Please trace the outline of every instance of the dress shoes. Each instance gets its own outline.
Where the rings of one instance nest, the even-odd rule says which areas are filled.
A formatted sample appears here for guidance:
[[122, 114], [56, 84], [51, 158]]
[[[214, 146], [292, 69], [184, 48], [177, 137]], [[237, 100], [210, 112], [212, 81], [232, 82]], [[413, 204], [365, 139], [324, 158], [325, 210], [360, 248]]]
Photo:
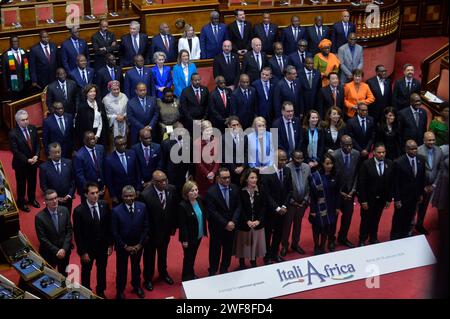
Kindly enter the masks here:
[[30, 212], [30, 208], [25, 204], [21, 204], [23, 205], [18, 205], [18, 208], [22, 211], [26, 213], [29, 213]]
[[165, 275], [161, 277], [162, 281], [163, 281], [168, 284], [171, 285], [175, 284], [174, 283], [173, 279], [168, 275]]
[[416, 226], [415, 229], [418, 233], [426, 235], [430, 234], [429, 233], [423, 226]]
[[34, 207], [36, 208], [40, 208], [41, 207], [39, 203], [35, 200], [31, 201], [30, 200], [29, 204]]
[[144, 285], [143, 285], [145, 289], [149, 291], [153, 291], [153, 286], [151, 282], [144, 282]]
[[280, 252], [280, 256], [285, 257], [287, 252], [287, 248], [286, 247], [282, 247]]
[[370, 239], [369, 244], [376, 244], [380, 243], [379, 240], [375, 239], [376, 240], [371, 240]]
[[334, 241], [330, 241], [328, 245], [328, 248], [330, 252], [334, 252], [335, 250], [335, 243]]
[[134, 292], [139, 298], [143, 299], [145, 296], [144, 292], [139, 286], [138, 288], [134, 288], [133, 290], [133, 294]]
[[349, 248], [353, 248], [356, 246], [353, 243], [346, 239], [344, 240], [338, 240], [338, 242], [340, 245], [345, 246]]
[[299, 246], [291, 246], [291, 249], [299, 254], [304, 255], [305, 253], [305, 251]]
[[279, 256], [277, 256], [272, 259], [273, 261], [278, 263], [286, 261], [285, 260], [285, 259]]
[[122, 300], [126, 299], [123, 292], [119, 293], [117, 293], [116, 298], [118, 300]]
[[358, 245], [358, 247], [361, 247], [366, 245], [365, 242], [361, 241], [360, 241]]

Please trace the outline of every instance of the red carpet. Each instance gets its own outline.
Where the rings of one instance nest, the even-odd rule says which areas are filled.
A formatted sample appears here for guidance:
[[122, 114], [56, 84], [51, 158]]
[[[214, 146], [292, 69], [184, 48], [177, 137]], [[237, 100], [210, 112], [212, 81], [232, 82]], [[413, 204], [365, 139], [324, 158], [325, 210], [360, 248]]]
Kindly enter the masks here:
[[[379, 289], [367, 289], [364, 280], [341, 284], [282, 297], [283, 298], [321, 299], [334, 298], [341, 299], [362, 298], [390, 299], [395, 298], [410, 299], [431, 298], [431, 284], [433, 280], [433, 267], [429, 266], [381, 276]], [[170, 297], [181, 298], [182, 294], [181, 283], [181, 271], [183, 252], [176, 234], [170, 242], [168, 256], [168, 272], [176, 282], [172, 287], [162, 282], [154, 281], [154, 292], [146, 292], [146, 298], [156, 299]], [[415, 65], [416, 70], [420, 70], [420, 61], [449, 40], [444, 37], [422, 39], [402, 40], [403, 52], [397, 53], [396, 61], [395, 78], [402, 76], [401, 68], [404, 63], [409, 62]], [[439, 240], [437, 213], [435, 209], [429, 208], [425, 223], [425, 227], [431, 232], [427, 238], [435, 254]], [[34, 217], [39, 210], [34, 209], [29, 213], [20, 213], [20, 225], [22, 232], [26, 234], [33, 244], [38, 248], [38, 243], [34, 227]], [[196, 272], [200, 277], [207, 276], [208, 260], [208, 240], [204, 240], [200, 247], [196, 262]], [[301, 239], [301, 246], [305, 249], [307, 256], [311, 256], [313, 248], [312, 231], [309, 223], [305, 217], [303, 221], [303, 227]], [[109, 259], [107, 276], [107, 297], [115, 298], [115, 252]], [[380, 225], [380, 232], [379, 239], [384, 242], [388, 240], [392, 219], [393, 205], [384, 213]], [[0, 157], [6, 170], [7, 177], [13, 189], [15, 190], [14, 172], [10, 169], [12, 156], [10, 152], [0, 151]], [[354, 243], [358, 242], [358, 232], [360, 220], [359, 211], [359, 206], [356, 206], [348, 239]], [[16, 271], [9, 269], [0, 273], [17, 283], [19, 277]], [[79, 265], [79, 257], [74, 250], [71, 256], [71, 262]], [[127, 298], [136, 298], [131, 292], [131, 286], [129, 283], [125, 292]], [[300, 258], [298, 254], [291, 252], [285, 257], [289, 260]], [[237, 260], [233, 258], [231, 270], [236, 269], [238, 265]], [[43, 203], [43, 197], [38, 190], [38, 202]], [[93, 269], [92, 288], [95, 288], [95, 273]], [[79, 204], [79, 199], [76, 199], [73, 207]], [[345, 249], [338, 245], [337, 250]], [[417, 76], [421, 71], [416, 71]], [[259, 259], [258, 264], [263, 263]], [[420, 52], [420, 54], [410, 54]]]

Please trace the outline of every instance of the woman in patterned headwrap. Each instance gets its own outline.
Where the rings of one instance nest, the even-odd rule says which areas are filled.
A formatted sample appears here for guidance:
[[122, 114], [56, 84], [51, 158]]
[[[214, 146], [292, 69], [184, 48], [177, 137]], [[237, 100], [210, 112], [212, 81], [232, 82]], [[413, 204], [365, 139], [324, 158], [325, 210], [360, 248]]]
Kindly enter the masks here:
[[330, 50], [332, 45], [331, 41], [327, 39], [323, 39], [318, 46], [321, 52], [317, 53], [314, 58], [314, 68], [320, 70], [322, 77], [322, 87], [329, 85], [328, 74], [334, 72], [339, 73], [340, 62], [338, 58], [335, 54], [331, 53]]
[[112, 130], [112, 139], [119, 135], [127, 137], [126, 107], [128, 100], [127, 96], [123, 93], [120, 92], [120, 82], [116, 80], [108, 82], [108, 90], [110, 93], [106, 95], [103, 99], [103, 103], [105, 107], [109, 125]]

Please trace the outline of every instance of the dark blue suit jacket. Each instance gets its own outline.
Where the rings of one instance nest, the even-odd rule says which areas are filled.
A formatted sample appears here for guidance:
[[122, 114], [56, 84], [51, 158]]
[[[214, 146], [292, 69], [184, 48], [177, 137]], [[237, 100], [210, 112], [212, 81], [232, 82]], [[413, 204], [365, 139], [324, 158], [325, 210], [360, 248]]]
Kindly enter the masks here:
[[39, 175], [40, 187], [43, 192], [49, 189], [54, 189], [57, 193], [59, 197], [64, 197], [69, 194], [73, 199], [75, 195], [75, 183], [74, 172], [72, 166], [72, 161], [68, 159], [61, 157], [61, 175], [57, 172], [54, 164], [50, 159], [40, 165]]
[[359, 120], [357, 115], [347, 121], [346, 126], [347, 133], [353, 140], [353, 145], [355, 149], [361, 152], [363, 150], [370, 152], [374, 142], [376, 130], [376, 126], [373, 118], [369, 116], [366, 117], [366, 132], [364, 133], [360, 125]]
[[313, 69], [312, 87], [310, 87], [308, 82], [307, 75], [304, 68], [301, 68], [298, 74], [298, 79], [300, 84], [301, 92], [301, 97], [303, 101], [304, 111], [305, 113], [312, 109], [319, 110], [317, 109], [318, 101], [319, 90], [321, 89], [322, 85], [322, 80], [320, 71]]
[[136, 68], [134, 66], [125, 73], [124, 84], [124, 92], [130, 100], [136, 96], [136, 92], [135, 92], [137, 84], [141, 82], [147, 85], [147, 94], [151, 96], [155, 95], [152, 76], [152, 72], [150, 68], [143, 66], [143, 74], [142, 79], [140, 76]]
[[43, 122], [43, 146], [44, 144], [46, 154], [48, 155], [48, 146], [50, 143], [57, 142], [61, 145], [61, 156], [67, 158], [71, 158], [73, 150], [73, 116], [68, 113], [63, 114], [64, 119], [64, 123], [65, 129], [64, 136], [61, 131], [58, 123], [56, 117], [52, 114], [46, 118]]
[[140, 190], [142, 185], [141, 180], [138, 163], [136, 161], [136, 155], [134, 151], [130, 150], [126, 150], [125, 155], [127, 163], [127, 172], [124, 168], [118, 155], [116, 151], [113, 152], [106, 157], [105, 166], [105, 181], [109, 191], [111, 197], [114, 198], [115, 197], [120, 199], [122, 195], [122, 190], [124, 186], [128, 185], [132, 185], [136, 190]]
[[95, 149], [98, 166], [98, 172], [97, 170], [91, 156], [85, 146], [81, 147], [76, 153], [73, 159], [73, 163], [75, 172], [75, 178], [77, 189], [79, 194], [82, 195], [83, 193], [84, 184], [89, 181], [98, 183], [101, 190], [105, 184], [104, 179], [104, 167], [105, 153], [104, 148], [101, 144], [96, 144]]
[[153, 172], [158, 169], [163, 169], [162, 154], [160, 145], [152, 142], [149, 147], [150, 149], [150, 159], [147, 165], [144, 154], [141, 143], [134, 144], [131, 148], [135, 153], [139, 167], [139, 169], [141, 176], [141, 182], [144, 183], [151, 181]]
[[[288, 134], [286, 128], [284, 124], [283, 117], [279, 117], [273, 122], [272, 127], [278, 129], [278, 147], [284, 150], [290, 158], [289, 149]], [[294, 117], [292, 121], [292, 125], [294, 132], [294, 150], [302, 147], [301, 141], [302, 143], [302, 128], [301, 123], [299, 118]]]
[[262, 44], [262, 49], [261, 51], [271, 55], [273, 54], [273, 43], [277, 40], [278, 36], [278, 27], [276, 24], [270, 23], [269, 25], [268, 36], [267, 36], [265, 31], [265, 27], [263, 23], [259, 23], [259, 24], [254, 25], [253, 33], [253, 37], [257, 37], [261, 40]]
[[398, 112], [399, 130], [402, 141], [402, 145], [404, 145], [408, 139], [414, 139], [419, 146], [423, 144], [423, 136], [427, 129], [427, 114], [423, 109], [419, 108], [419, 126], [416, 125], [415, 119], [410, 107], [406, 107]]
[[120, 59], [121, 57], [120, 65], [123, 67], [132, 66], [134, 62], [134, 56], [138, 54], [143, 55], [146, 65], [149, 61], [148, 37], [145, 33], [139, 33], [139, 47], [138, 52], [135, 52], [130, 34], [126, 34], [121, 37], [120, 52]]
[[235, 103], [234, 107], [233, 114], [239, 117], [242, 126], [244, 130], [252, 125], [255, 116], [256, 104], [256, 91], [253, 87], [249, 86], [248, 91], [248, 101], [242, 92], [241, 88], [238, 86], [233, 93], [235, 99]]
[[76, 68], [72, 70], [69, 74], [71, 79], [73, 79], [81, 90], [83, 90], [86, 85], [89, 84], [93, 83], [94, 79], [94, 75], [95, 73], [93, 68], [87, 67], [85, 71], [87, 79], [87, 83], [83, 80], [79, 71], [77, 67]]
[[[303, 70], [304, 66], [302, 62], [298, 53], [298, 50], [296, 50], [296, 51], [290, 54], [289, 53], [288, 59], [289, 57], [289, 64], [294, 66], [298, 73], [302, 68]], [[308, 57], [313, 57], [313, 55], [309, 52], [305, 51], [305, 59]]]
[[347, 36], [345, 35], [342, 21], [340, 21], [333, 24], [331, 39], [332, 45], [331, 52], [336, 53], [341, 45], [348, 43], [348, 39], [347, 38], [349, 33], [354, 32], [356, 32], [356, 28], [354, 24], [352, 22], [348, 22], [348, 29]]
[[294, 89], [295, 93], [293, 93], [285, 79], [284, 78], [278, 82], [274, 89], [274, 99], [273, 104], [275, 112], [275, 118], [281, 117], [281, 111], [282, 103], [286, 101], [291, 101], [294, 105], [295, 116], [299, 116], [299, 114], [303, 114], [303, 103], [302, 99], [300, 95], [300, 84], [298, 79], [294, 80]]
[[79, 53], [77, 51], [73, 43], [71, 37], [62, 43], [60, 51], [61, 53], [61, 64], [69, 75], [70, 71], [77, 67], [76, 59], [78, 54], [82, 54], [86, 57], [88, 65], [89, 66], [90, 59], [89, 58], [89, 51], [88, 46], [86, 41], [82, 39], [78, 39], [79, 49]]
[[[284, 77], [284, 70], [280, 69], [280, 67], [278, 63], [277, 57], [274, 55], [269, 59], [268, 63], [272, 70], [272, 79], [274, 83], [275, 84]], [[289, 60], [288, 56], [283, 54], [282, 57], [283, 63], [283, 67], [285, 67], [289, 64]]]
[[131, 246], [139, 244], [143, 245], [148, 236], [149, 228], [148, 213], [145, 204], [141, 202], [135, 201], [134, 206], [133, 215], [131, 215], [125, 203], [115, 206], [112, 210], [112, 218], [111, 220], [112, 232], [115, 242], [115, 250], [124, 250], [125, 245]]
[[256, 89], [256, 104], [255, 115], [264, 117], [269, 124], [273, 115], [273, 98], [274, 84], [270, 82], [269, 85], [268, 99], [266, 97], [261, 79], [258, 79], [251, 84]]
[[160, 51], [165, 53], [167, 57], [165, 62], [173, 62], [177, 60], [177, 51], [178, 53], [177, 46], [177, 42], [175, 38], [171, 35], [168, 35], [169, 43], [169, 50], [167, 50], [162, 39], [161, 34], [158, 34], [152, 38], [150, 50], [150, 56], [152, 57], [154, 53]]
[[156, 65], [151, 68], [153, 84], [154, 89], [156, 93], [156, 97], [158, 98], [162, 98], [163, 97], [163, 93], [158, 90], [159, 87], [172, 87], [173, 83], [171, 72], [171, 70], [169, 66], [164, 66], [163, 69], [163, 74], [160, 73], [157, 65]]
[[220, 23], [218, 25], [218, 32], [217, 41], [213, 33], [211, 22], [202, 27], [200, 37], [201, 59], [205, 59], [214, 58], [218, 54], [222, 52], [222, 45], [223, 41], [230, 39], [229, 38], [226, 24]]
[[[105, 97], [109, 92], [107, 88], [108, 82], [112, 81], [111, 75], [107, 66], [104, 66], [96, 71], [94, 81], [99, 87], [101, 98]], [[119, 81], [121, 85], [122, 88], [123, 86], [123, 76], [121, 67], [115, 66], [114, 69], [115, 78], [113, 79]]]
[[326, 38], [326, 39], [330, 39], [330, 35], [329, 28], [326, 26], [322, 25], [322, 30], [321, 37], [318, 36], [316, 29], [316, 25], [315, 24], [306, 28], [306, 30], [308, 42], [308, 51], [312, 53], [314, 55], [320, 51], [317, 45], [321, 42], [320, 41]]
[[139, 131], [146, 126], [150, 125], [155, 130], [158, 121], [159, 115], [159, 110], [157, 107], [155, 98], [147, 95], [146, 100], [146, 105], [145, 112], [142, 106], [138, 97], [135, 97], [129, 100], [127, 106], [127, 117], [130, 124], [130, 138], [131, 146], [138, 142]]
[[53, 43], [49, 43], [48, 48], [50, 55], [50, 63], [47, 58], [39, 41], [39, 43], [34, 46], [30, 49], [29, 60], [29, 67], [30, 75], [32, 83], [36, 83], [43, 89], [47, 85], [55, 80], [56, 76], [57, 62], [57, 46]]
[[281, 35], [281, 41], [283, 45], [284, 50], [284, 54], [288, 55], [296, 51], [297, 51], [298, 45], [298, 41], [302, 39], [306, 39], [306, 28], [304, 27], [299, 26], [297, 38], [297, 40], [294, 39], [294, 35], [292, 31], [292, 25], [289, 25], [282, 30]]

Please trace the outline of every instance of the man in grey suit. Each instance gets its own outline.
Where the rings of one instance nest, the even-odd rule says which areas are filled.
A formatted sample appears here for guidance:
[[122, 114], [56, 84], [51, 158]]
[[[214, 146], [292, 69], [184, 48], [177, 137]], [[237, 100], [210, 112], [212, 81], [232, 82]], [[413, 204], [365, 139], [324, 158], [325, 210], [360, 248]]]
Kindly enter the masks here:
[[341, 46], [338, 50], [338, 57], [341, 63], [340, 65], [341, 75], [341, 83], [344, 84], [351, 81], [353, 78], [352, 73], [354, 69], [363, 69], [363, 49], [361, 45], [356, 44], [356, 34], [352, 32], [348, 37], [348, 43]]
[[285, 219], [284, 221], [282, 233], [282, 246], [280, 254], [283, 258], [286, 255], [288, 244], [291, 227], [293, 223], [292, 234], [291, 249], [300, 254], [305, 254], [305, 252], [299, 245], [300, 240], [301, 226], [303, 216], [308, 205], [309, 195], [309, 184], [308, 182], [311, 171], [309, 165], [303, 163], [304, 157], [303, 152], [299, 150], [295, 150], [291, 155], [293, 160], [285, 166], [291, 170], [293, 190], [293, 195], [290, 201]]
[[[338, 235], [338, 243], [351, 248], [355, 246], [349, 241], [347, 237], [350, 226], [354, 208], [354, 200], [356, 193], [357, 178], [360, 159], [359, 160], [360, 152], [353, 148], [353, 142], [351, 137], [347, 135], [343, 135], [341, 138], [341, 148], [334, 151], [333, 156], [336, 162], [335, 165], [340, 183], [340, 192], [341, 196], [340, 201], [340, 207], [342, 215], [340, 227]], [[331, 239], [329, 245], [334, 248], [334, 238]], [[334, 237], [335, 230], [334, 229], [333, 236]], [[332, 251], [331, 247], [328, 248]]]
[[423, 194], [423, 198], [422, 202], [418, 204], [417, 218], [415, 228], [417, 232], [427, 235], [428, 232], [423, 225], [427, 208], [434, 190], [436, 187], [437, 178], [443, 156], [441, 148], [435, 145], [436, 141], [434, 133], [429, 131], [424, 133], [424, 144], [418, 147], [417, 154], [423, 156], [425, 161], [425, 188]]

